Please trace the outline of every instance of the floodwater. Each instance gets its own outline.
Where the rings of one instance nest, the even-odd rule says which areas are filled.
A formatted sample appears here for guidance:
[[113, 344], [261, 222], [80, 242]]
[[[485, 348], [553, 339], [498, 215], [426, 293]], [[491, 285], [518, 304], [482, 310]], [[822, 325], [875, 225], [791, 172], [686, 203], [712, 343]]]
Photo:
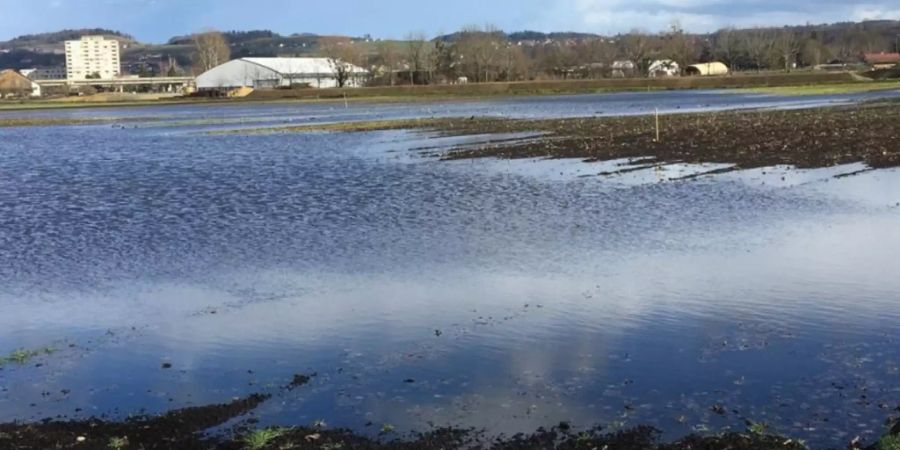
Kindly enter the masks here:
[[[171, 123], [0, 129], [0, 355], [21, 348], [55, 347], [55, 353], [0, 369], [0, 421], [126, 416], [218, 402], [257, 392], [274, 394], [255, 414], [261, 425], [325, 422], [374, 435], [387, 423], [401, 432], [439, 426], [474, 426], [495, 433], [527, 432], [568, 420], [575, 428], [656, 425], [672, 438], [695, 431], [744, 430], [748, 419], [821, 448], [842, 447], [856, 435], [872, 441], [900, 403], [900, 278], [896, 273], [900, 236], [900, 170], [880, 170], [840, 179], [833, 176], [861, 169], [857, 166], [801, 171], [781, 166], [677, 182], [665, 180], [703, 168], [676, 165], [610, 177], [581, 177], [624, 162], [489, 160], [442, 162], [415, 149], [477, 141], [486, 137], [448, 139], [402, 131], [348, 134], [206, 135], [200, 131], [249, 122], [334, 121], [429, 115], [563, 116], [646, 112], [661, 104], [673, 110], [784, 107], [858, 100], [833, 97], [790, 99], [705, 92], [562, 97], [471, 103], [395, 105], [270, 105], [163, 107], [27, 113], [92, 117], [168, 116]], [[298, 373], [317, 373], [310, 384], [294, 390], [281, 389]]]

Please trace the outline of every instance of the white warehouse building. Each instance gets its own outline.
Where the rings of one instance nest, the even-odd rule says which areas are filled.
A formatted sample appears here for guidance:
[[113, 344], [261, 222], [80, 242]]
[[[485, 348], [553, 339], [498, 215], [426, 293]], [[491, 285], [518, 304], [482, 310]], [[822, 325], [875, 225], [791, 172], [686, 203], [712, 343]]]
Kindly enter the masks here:
[[[196, 85], [199, 90], [231, 89], [243, 87], [258, 89], [285, 87], [295, 85], [307, 85], [314, 88], [330, 88], [339, 86], [336, 67], [329, 58], [282, 58], [243, 58], [232, 60], [209, 70], [196, 78]], [[368, 71], [360, 67], [344, 63], [348, 77], [345, 83], [345, 87], [357, 87], [361, 86]]]

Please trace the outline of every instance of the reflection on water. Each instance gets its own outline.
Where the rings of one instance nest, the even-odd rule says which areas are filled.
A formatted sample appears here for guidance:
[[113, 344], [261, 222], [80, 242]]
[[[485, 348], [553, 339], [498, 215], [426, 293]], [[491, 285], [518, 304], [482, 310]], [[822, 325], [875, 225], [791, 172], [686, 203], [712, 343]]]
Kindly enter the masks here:
[[[770, 168], [681, 182], [663, 181], [698, 168], [672, 167], [615, 177], [588, 176], [625, 161], [590, 164], [573, 161], [437, 161], [410, 150], [440, 143], [406, 132], [256, 136], [199, 136], [154, 128], [58, 127], [0, 130], [0, 352], [52, 345], [61, 351], [26, 366], [9, 365], [0, 370], [0, 421], [127, 414], [221, 401], [256, 391], [275, 394], [257, 413], [264, 424], [321, 420], [375, 433], [383, 422], [421, 431], [431, 424], [485, 427], [492, 432], [529, 431], [566, 420], [577, 426], [655, 424], [674, 436], [697, 430], [743, 429], [745, 419], [772, 424], [773, 429], [824, 446], [840, 446], [855, 435], [874, 436], [900, 399], [898, 337], [900, 279], [893, 270], [900, 241], [900, 173], [886, 169], [837, 180], [832, 176], [859, 168], [810, 171]], [[279, 390], [295, 373], [318, 373], [309, 386], [291, 391]]]

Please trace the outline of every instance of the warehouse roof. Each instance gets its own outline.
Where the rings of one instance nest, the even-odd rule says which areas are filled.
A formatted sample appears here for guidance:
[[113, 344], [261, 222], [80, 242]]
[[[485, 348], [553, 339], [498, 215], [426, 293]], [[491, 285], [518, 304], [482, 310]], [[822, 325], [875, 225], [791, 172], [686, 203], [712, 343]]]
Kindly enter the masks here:
[[[281, 74], [331, 74], [334, 70], [330, 59], [326, 58], [318, 58], [275, 57], [271, 58], [241, 58], [241, 60], [264, 67]], [[363, 73], [367, 71], [360, 67], [351, 65], [353, 73]]]

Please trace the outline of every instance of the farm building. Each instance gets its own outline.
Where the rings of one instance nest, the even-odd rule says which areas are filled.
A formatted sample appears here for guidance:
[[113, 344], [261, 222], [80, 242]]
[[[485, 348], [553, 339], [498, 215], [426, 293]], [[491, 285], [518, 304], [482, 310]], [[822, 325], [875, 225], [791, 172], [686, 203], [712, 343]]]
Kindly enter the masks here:
[[720, 62], [711, 62], [707, 63], [703, 63], [691, 65], [685, 68], [685, 74], [691, 76], [706, 76], [725, 75], [729, 73], [728, 67], [724, 64]]
[[882, 69], [891, 68], [900, 64], [900, 53], [888, 53], [882, 52], [880, 53], [867, 53], [863, 54], [862, 58], [865, 63], [874, 69]]
[[660, 77], [669, 77], [678, 76], [680, 73], [680, 68], [677, 62], [670, 60], [657, 60], [650, 65], [648, 71], [648, 76], [653, 78]]
[[365, 69], [345, 62], [341, 69], [328, 58], [242, 58], [227, 62], [199, 75], [196, 80], [197, 90], [213, 90], [249, 87], [256, 89], [268, 89], [298, 85], [305, 85], [315, 88], [325, 88], [340, 87], [342, 77], [344, 87], [359, 87], [368, 73]]
[[13, 70], [4, 70], [0, 72], [0, 98], [9, 97], [39, 97], [42, 93], [39, 85], [21, 74]]

